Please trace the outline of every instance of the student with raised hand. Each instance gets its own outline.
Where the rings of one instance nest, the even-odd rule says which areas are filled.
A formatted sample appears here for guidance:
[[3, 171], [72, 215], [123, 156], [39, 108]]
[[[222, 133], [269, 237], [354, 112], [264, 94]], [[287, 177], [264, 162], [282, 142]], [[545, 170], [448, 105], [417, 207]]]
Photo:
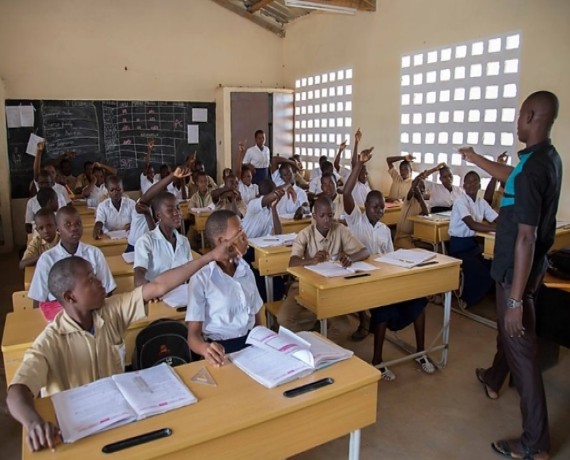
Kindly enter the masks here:
[[[500, 208], [502, 199], [504, 194], [504, 183], [500, 182], [499, 188], [497, 190], [497, 179], [492, 176], [485, 190], [483, 199], [498, 213]], [[507, 151], [505, 151], [497, 157], [497, 163], [503, 164], [507, 164], [508, 158]]]
[[309, 182], [306, 180], [305, 171], [300, 155], [294, 154], [290, 159], [295, 162], [296, 166], [294, 169], [294, 177], [296, 185], [303, 189], [303, 190], [307, 191], [309, 187]]
[[66, 187], [56, 182], [57, 172], [55, 166], [49, 162], [42, 167], [41, 165], [43, 154], [45, 150], [45, 142], [39, 142], [36, 147], [36, 153], [33, 165], [34, 185], [37, 192], [40, 188], [39, 183], [38, 183], [40, 174], [42, 171], [46, 172], [50, 175], [52, 183], [52, 188], [64, 198], [65, 204], [69, 204], [71, 201], [68, 191]]
[[74, 193], [75, 192], [77, 179], [73, 174], [71, 160], [75, 158], [76, 154], [74, 151], [65, 151], [59, 158], [54, 161], [56, 167], [63, 182], [64, 187], [65, 186]]
[[97, 248], [80, 241], [83, 234], [83, 230], [81, 218], [76, 208], [68, 205], [60, 209], [56, 215], [57, 230], [60, 236], [60, 240], [58, 244], [42, 254], [38, 260], [27, 296], [34, 300], [34, 307], [41, 307], [41, 303], [51, 301], [52, 297], [48, 288], [48, 277], [50, 269], [57, 261], [73, 256], [82, 257], [91, 263], [94, 273], [102, 283], [108, 295], [116, 288], [116, 284], [102, 252]]
[[147, 142], [147, 151], [145, 155], [144, 161], [144, 165], [143, 170], [140, 176], [140, 185], [141, 193], [143, 194], [154, 184], [159, 180], [152, 165], [150, 161], [151, 157], [155, 144], [155, 138], [149, 138]]
[[[238, 351], [246, 346], [245, 341], [249, 332], [253, 327], [262, 323], [260, 311], [263, 303], [258, 291], [254, 275], [249, 265], [240, 257], [229, 256], [225, 259], [211, 262], [200, 270], [189, 281], [189, 301], [186, 317], [188, 328], [188, 342], [193, 352], [203, 357], [211, 364], [219, 366], [224, 364], [227, 354]], [[242, 229], [239, 217], [231, 211], [221, 210], [209, 215], [205, 229], [206, 236], [213, 248], [232, 240], [235, 240], [236, 250], [244, 254], [247, 249], [247, 238]]]
[[453, 206], [448, 232], [450, 236], [449, 247], [449, 255], [462, 260], [463, 286], [461, 297], [468, 307], [476, 305], [490, 292], [494, 285], [490, 272], [491, 262], [485, 259], [482, 254], [483, 252], [476, 238], [476, 232], [488, 232], [495, 231], [496, 226], [495, 221], [498, 215], [485, 200], [477, 196], [480, 189], [480, 177], [474, 170], [465, 174], [463, 186], [465, 193], [458, 197]]
[[205, 171], [205, 166], [203, 162], [199, 160], [194, 160], [193, 164], [192, 175], [191, 177], [192, 181], [189, 185], [189, 196], [191, 197], [195, 194], [198, 189], [197, 181], [197, 177], [202, 173], [206, 174], [207, 184], [207, 190], [211, 191], [219, 187], [218, 186], [211, 176], [207, 175]]
[[88, 186], [91, 182], [93, 175], [93, 161], [86, 161], [83, 166], [83, 170], [84, 172], [80, 174], [77, 178], [75, 187], [74, 192], [77, 195], [81, 196], [84, 188]]
[[43, 171], [38, 178], [39, 189], [37, 194], [26, 202], [25, 221], [25, 229], [28, 234], [33, 232], [34, 228], [34, 217], [36, 212], [43, 208], [48, 208], [55, 212], [61, 207], [66, 206], [64, 198], [51, 187], [52, 179], [47, 171]]
[[234, 240], [226, 241], [198, 259], [161, 274], [152, 281], [130, 292], [107, 298], [105, 290], [89, 262], [79, 257], [70, 257], [54, 264], [49, 273], [48, 283], [49, 289], [63, 306], [63, 311], [40, 334], [26, 353], [22, 362], [10, 384], [7, 394], [7, 404], [11, 415], [24, 426], [26, 445], [32, 451], [55, 447], [61, 440], [58, 427], [42, 418], [34, 407], [34, 398], [38, 396], [41, 388], [45, 388], [48, 395], [86, 384], [105, 377], [124, 372], [124, 337], [130, 324], [147, 316], [147, 302], [160, 297], [188, 280], [199, 270], [213, 261], [222, 261], [240, 256], [236, 242], [242, 235], [237, 235]]
[[107, 198], [108, 192], [105, 186], [105, 179], [106, 175], [116, 175], [117, 171], [116, 169], [112, 167], [96, 161], [93, 165], [93, 173], [90, 182], [82, 191], [82, 196], [88, 200], [88, 206], [97, 206], [102, 201]]
[[276, 208], [278, 215], [290, 214], [294, 214], [296, 219], [300, 219], [303, 215], [304, 209], [309, 210], [309, 206], [307, 194], [299, 187], [295, 185], [293, 173], [290, 164], [282, 162], [279, 166], [278, 170], [283, 184], [281, 187], [286, 193], [278, 203]]
[[247, 206], [242, 198], [239, 189], [239, 183], [237, 178], [230, 170], [230, 174], [225, 177], [223, 186], [211, 192], [213, 200], [216, 204], [216, 210], [229, 210], [235, 213], [240, 219], [246, 214]]
[[259, 194], [259, 188], [257, 184], [252, 184], [253, 177], [252, 170], [248, 167], [243, 167], [241, 170], [241, 179], [239, 182], [239, 191], [242, 198], [246, 206], [252, 199], [256, 198]]
[[276, 186], [281, 186], [285, 183], [281, 177], [280, 165], [288, 165], [291, 169], [293, 174], [297, 169], [297, 163], [295, 160], [282, 157], [277, 154], [271, 159], [271, 164], [270, 168], [271, 172], [271, 178]]
[[268, 177], [268, 170], [270, 163], [270, 150], [265, 144], [265, 134], [263, 130], [257, 130], [255, 133], [255, 140], [256, 144], [246, 150], [243, 160], [243, 163], [252, 165], [255, 169], [255, 174], [253, 179], [253, 183], [260, 185], [261, 181]]
[[260, 195], [258, 198], [251, 200], [247, 207], [247, 210], [242, 222], [243, 228], [248, 238], [253, 238], [265, 236], [272, 234], [282, 234], [282, 228], [276, 208], [279, 202], [285, 194], [284, 190], [277, 188], [271, 179], [265, 179], [259, 185]]
[[[397, 156], [390, 156], [386, 158], [388, 166], [388, 172], [392, 179], [392, 182], [388, 196], [387, 201], [403, 200], [407, 195], [412, 182], [412, 168], [411, 164], [414, 160], [413, 155], [407, 154], [409, 155]], [[398, 162], [400, 162], [398, 172], [393, 164]]]
[[189, 208], [204, 208], [208, 206], [213, 203], [212, 196], [210, 190], [208, 186], [208, 177], [206, 173], [202, 171], [197, 172], [193, 174], [194, 179], [197, 186], [197, 190], [190, 198], [188, 204]]
[[424, 173], [420, 173], [413, 181], [402, 206], [400, 217], [396, 229], [394, 244], [397, 249], [411, 249], [416, 247], [412, 239], [414, 223], [408, 218], [419, 215], [428, 215], [429, 211], [424, 198], [425, 188], [424, 177]]
[[180, 266], [192, 259], [190, 244], [187, 238], [178, 231], [182, 221], [181, 213], [175, 197], [170, 192], [162, 191], [152, 200], [152, 208], [158, 224], [154, 230], [148, 232], [138, 239], [135, 245], [134, 268], [134, 282], [136, 287], [148, 283], [167, 270]]
[[[59, 243], [59, 236], [57, 229], [54, 210], [48, 207], [43, 207], [35, 213], [34, 218], [35, 229], [36, 233], [31, 240], [30, 240], [19, 264], [20, 270], [28, 266], [32, 266], [36, 264], [41, 254], [52, 248]], [[37, 193], [42, 194], [41, 191]]]
[[428, 177], [434, 172], [439, 170], [439, 177], [440, 183], [433, 182], [426, 180], [425, 183], [425, 189], [429, 196], [428, 204], [432, 213], [443, 212], [451, 210], [455, 201], [465, 192], [459, 187], [453, 185], [453, 175], [451, 169], [444, 163], [440, 163], [436, 167], [424, 172], [424, 177]]
[[[289, 267], [310, 265], [329, 260], [339, 260], [342, 265], [346, 267], [357, 261], [367, 258], [369, 254], [365, 246], [355, 238], [349, 229], [334, 220], [331, 200], [325, 196], [321, 196], [315, 202], [313, 209], [314, 222], [299, 232], [293, 244]], [[314, 313], [301, 306], [295, 299], [299, 292], [299, 282], [293, 282], [277, 315], [279, 324], [295, 332], [303, 330], [311, 330], [315, 327], [317, 319]]]
[[93, 238], [98, 239], [105, 238], [105, 232], [119, 230], [130, 231], [132, 216], [135, 206], [135, 201], [128, 197], [123, 195], [123, 187], [122, 180], [117, 176], [108, 176], [105, 181], [109, 197], [98, 204], [96, 211], [95, 223], [93, 231]]

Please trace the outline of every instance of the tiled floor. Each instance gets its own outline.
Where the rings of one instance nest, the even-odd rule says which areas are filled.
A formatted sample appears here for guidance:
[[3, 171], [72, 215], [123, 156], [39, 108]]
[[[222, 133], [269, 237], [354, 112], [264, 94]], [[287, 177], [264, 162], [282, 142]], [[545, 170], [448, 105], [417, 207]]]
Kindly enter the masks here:
[[[493, 356], [496, 331], [457, 314], [452, 315], [449, 361], [447, 368], [430, 376], [423, 374], [415, 363], [404, 363], [391, 368], [398, 376], [395, 382], [381, 382], [379, 389], [378, 422], [362, 431], [361, 459], [441, 460], [446, 459], [481, 460], [499, 458], [491, 451], [490, 442], [499, 438], [519, 435], [520, 416], [516, 391], [505, 386], [498, 401], [487, 400], [474, 375], [474, 368], [490, 364]], [[554, 459], [570, 459], [570, 351], [563, 349], [557, 366], [543, 373], [549, 406]], [[12, 290], [21, 290], [23, 276], [13, 268], [17, 265], [17, 254], [0, 256], [0, 271], [3, 275], [0, 287], [0, 321], [3, 329], [4, 315], [10, 310]], [[21, 430], [2, 409], [0, 413], [0, 459], [15, 460], [20, 458]], [[298, 459], [345, 459], [348, 451], [348, 436], [297, 456]], [[341, 345], [351, 348], [363, 359], [370, 360], [372, 352], [372, 336], [357, 344], [341, 338]], [[433, 337], [441, 324], [442, 308], [431, 304], [428, 308], [427, 338]], [[400, 356], [402, 352], [388, 343], [385, 347], [385, 360]], [[2, 403], [5, 398], [5, 386], [3, 375], [0, 384], [0, 396]], [[412, 329], [407, 329], [400, 335], [407, 340], [413, 340]], [[478, 309], [478, 313], [489, 314], [493, 307], [489, 304]]]

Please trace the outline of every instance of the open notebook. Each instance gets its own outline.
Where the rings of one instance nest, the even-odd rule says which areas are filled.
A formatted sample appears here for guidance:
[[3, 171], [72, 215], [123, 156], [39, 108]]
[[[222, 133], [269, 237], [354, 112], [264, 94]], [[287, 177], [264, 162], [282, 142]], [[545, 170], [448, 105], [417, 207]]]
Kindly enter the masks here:
[[239, 368], [259, 383], [268, 388], [273, 388], [277, 386], [307, 375], [318, 369], [349, 358], [353, 355], [352, 351], [345, 349], [311, 332], [300, 332], [296, 334], [281, 326], [278, 334], [262, 326], [256, 326], [250, 333], [246, 342], [251, 346], [231, 355], [232, 362]]
[[196, 398], [193, 394], [179, 378], [173, 369], [164, 363], [155, 367], [135, 372], [115, 375], [75, 388], [52, 395], [52, 400], [63, 439], [65, 443], [72, 443], [87, 436], [154, 415], [170, 411], [197, 402]]
[[381, 256], [374, 260], [406, 268], [412, 268], [429, 262], [437, 257], [437, 253], [419, 249], [415, 250], [399, 249]]
[[373, 271], [379, 268], [366, 262], [355, 262], [348, 267], [343, 267], [340, 262], [327, 261], [318, 264], [305, 266], [305, 268], [325, 277], [334, 277], [349, 276], [353, 274]]
[[253, 238], [249, 239], [250, 244], [252, 244], [258, 247], [270, 247], [286, 245], [291, 245], [294, 241], [297, 235], [296, 233], [289, 233], [285, 234], [273, 235], [262, 237]]

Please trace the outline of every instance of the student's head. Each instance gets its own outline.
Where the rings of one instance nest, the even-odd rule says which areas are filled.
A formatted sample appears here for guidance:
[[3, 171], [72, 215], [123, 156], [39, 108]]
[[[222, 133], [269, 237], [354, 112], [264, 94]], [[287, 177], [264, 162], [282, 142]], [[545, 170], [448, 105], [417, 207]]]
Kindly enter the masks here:
[[239, 188], [239, 183], [237, 177], [230, 171], [229, 175], [227, 175], [224, 179], [224, 186], [229, 189], [232, 190], [236, 190], [236, 192]]
[[440, 169], [439, 173], [439, 177], [440, 181], [446, 188], [450, 189], [453, 184], [453, 176], [452, 172], [450, 168], [446, 166], [445, 166]]
[[296, 154], [295, 154], [290, 158], [296, 163], [297, 167], [298, 170], [301, 171], [304, 169], [303, 166], [300, 155]]
[[315, 202], [313, 208], [313, 217], [315, 220], [316, 226], [320, 233], [324, 235], [329, 231], [332, 225], [334, 218], [334, 214], [332, 208], [332, 201], [326, 196], [321, 195]]
[[198, 171], [196, 174], [195, 178], [195, 182], [199, 192], [203, 194], [207, 192], [208, 190], [208, 178], [206, 173], [202, 171]]
[[53, 212], [57, 212], [59, 205], [58, 196], [56, 192], [51, 188], [41, 188], [37, 194], [37, 201], [41, 208], [47, 208]]
[[228, 175], [232, 173], [232, 169], [228, 168], [224, 168], [222, 172], [222, 179], [225, 179]]
[[324, 173], [321, 177], [321, 187], [322, 193], [330, 199], [332, 199], [336, 196], [337, 192], [337, 184], [336, 177], [331, 173]]
[[66, 158], [60, 162], [60, 170], [62, 175], [65, 176], [70, 176], [72, 173], [72, 165], [70, 160]]
[[281, 163], [279, 167], [279, 172], [281, 179], [286, 183], [284, 184], [292, 185], [294, 182], [294, 177], [291, 165], [287, 163]]
[[44, 169], [42, 169], [39, 174], [38, 177], [37, 182], [39, 190], [40, 189], [48, 188], [52, 188], [54, 184], [54, 180], [50, 173]]
[[70, 205], [68, 205], [61, 208], [57, 211], [56, 218], [57, 229], [60, 235], [62, 242], [66, 244], [74, 245], [78, 244], [83, 234], [83, 230], [81, 217], [77, 209]]
[[49, 164], [46, 164], [42, 169], [48, 172], [54, 181], [55, 182], [56, 177], [57, 173], [56, 169], [53, 165]]
[[470, 171], [464, 176], [463, 187], [467, 195], [471, 196], [473, 199], [477, 194], [480, 189], [481, 182], [479, 174], [474, 171]]
[[323, 164], [324, 162], [328, 161], [328, 157], [325, 155], [323, 155], [319, 157], [319, 166], [322, 170]]
[[263, 148], [263, 147], [265, 143], [265, 134], [263, 130], [257, 130], [255, 133], [255, 140], [256, 144], [259, 148]]
[[117, 203], [121, 201], [123, 193], [123, 186], [122, 181], [119, 177], [115, 175], [111, 175], [106, 178], [105, 183], [110, 198], [111, 198], [112, 202]]
[[86, 161], [83, 166], [84, 172], [85, 175], [89, 178], [90, 178], [93, 172], [93, 162], [91, 161]]
[[[212, 213], [207, 219], [205, 227], [205, 234], [208, 240], [214, 247], [234, 238], [242, 229], [240, 219], [233, 211], [227, 210], [219, 210]], [[247, 237], [244, 235], [236, 241], [236, 248], [243, 255], [246, 251], [248, 246], [247, 241]]]
[[326, 160], [325, 161], [321, 163], [321, 170], [322, 174], [332, 174], [334, 173], [334, 169], [333, 165], [330, 161]]
[[57, 233], [56, 226], [56, 221], [54, 212], [50, 209], [42, 207], [41, 209], [37, 211], [34, 217], [35, 230], [37, 231], [41, 238], [47, 242], [52, 242], [55, 238]]
[[242, 167], [241, 174], [241, 180], [246, 186], [250, 186], [252, 184], [253, 176], [251, 169], [248, 167]]
[[205, 167], [204, 163], [200, 160], [196, 160], [194, 163], [194, 166], [193, 171], [201, 171], [205, 172]]
[[181, 213], [175, 196], [171, 192], [162, 191], [153, 199], [152, 206], [153, 211], [156, 218], [164, 228], [175, 229], [180, 227], [181, 223]]
[[97, 168], [93, 168], [93, 175], [95, 176], [96, 180], [96, 185], [99, 186], [105, 183], [105, 174], [103, 169], [98, 167]]
[[269, 178], [264, 178], [259, 185], [259, 192], [260, 196], [264, 196], [269, 194], [273, 192], [275, 190], [276, 186], [274, 182]]
[[381, 219], [384, 214], [385, 206], [385, 200], [383, 194], [377, 190], [373, 190], [368, 193], [364, 204], [365, 208], [366, 215], [368, 219], [372, 223], [376, 223]]
[[62, 305], [66, 311], [70, 310], [87, 312], [101, 308], [104, 304], [106, 293], [101, 281], [96, 277], [91, 264], [81, 257], [73, 256], [61, 260], [55, 263], [50, 270], [48, 277], [48, 289]]
[[152, 182], [154, 179], [155, 175], [155, 171], [153, 166], [149, 164], [146, 169], [146, 171], [145, 175], [148, 180]]
[[368, 178], [368, 174], [366, 166], [367, 165], [363, 165], [360, 172], [358, 177], [358, 181], [363, 184], [365, 184], [366, 183]]
[[405, 180], [409, 178], [411, 176], [412, 170], [411, 164], [408, 160], [404, 160], [400, 162], [399, 167], [400, 176]]
[[167, 177], [171, 174], [171, 170], [170, 166], [166, 164], [162, 164], [159, 171], [160, 173], [160, 178], [163, 179]]
[[517, 131], [518, 139], [525, 144], [530, 138], [539, 142], [549, 136], [551, 128], [558, 115], [559, 103], [557, 96], [553, 93], [548, 91], [538, 91], [530, 95], [522, 104], [517, 122]]

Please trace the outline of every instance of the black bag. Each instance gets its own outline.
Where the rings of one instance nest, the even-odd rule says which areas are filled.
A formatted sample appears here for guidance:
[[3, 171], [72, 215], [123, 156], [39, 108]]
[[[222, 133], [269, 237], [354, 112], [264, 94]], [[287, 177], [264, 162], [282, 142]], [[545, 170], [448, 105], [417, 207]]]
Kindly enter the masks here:
[[173, 320], [167, 319], [158, 319], [150, 324], [139, 333], [136, 338], [132, 361], [133, 369], [138, 370], [148, 368], [160, 364], [164, 362], [173, 367], [191, 362], [192, 361], [189, 347], [187, 340], [187, 328], [185, 325]]
[[570, 279], [570, 247], [566, 247], [559, 250], [554, 251], [548, 256], [549, 262], [548, 272], [560, 278], [566, 279]]

